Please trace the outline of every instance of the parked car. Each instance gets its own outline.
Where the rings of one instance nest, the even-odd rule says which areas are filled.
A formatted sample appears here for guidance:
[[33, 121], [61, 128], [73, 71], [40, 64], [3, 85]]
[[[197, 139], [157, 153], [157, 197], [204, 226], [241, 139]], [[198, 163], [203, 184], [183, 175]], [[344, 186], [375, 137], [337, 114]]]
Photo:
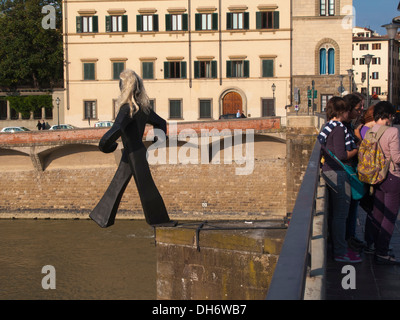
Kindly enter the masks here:
[[72, 129], [76, 129], [77, 127], [67, 124], [61, 124], [59, 125], [55, 125], [51, 126], [49, 130], [61, 130]]
[[110, 127], [112, 126], [114, 122], [112, 121], [99, 121], [95, 123], [94, 127]]
[[32, 131], [28, 129], [29, 128], [23, 127], [4, 127], [0, 132], [6, 132], [10, 133], [19, 132]]

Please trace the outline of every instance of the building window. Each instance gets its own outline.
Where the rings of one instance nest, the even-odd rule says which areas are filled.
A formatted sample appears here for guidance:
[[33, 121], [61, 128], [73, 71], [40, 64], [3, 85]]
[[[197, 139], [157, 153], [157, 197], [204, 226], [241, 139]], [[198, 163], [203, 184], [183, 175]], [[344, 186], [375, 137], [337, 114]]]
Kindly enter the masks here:
[[239, 61], [233, 60], [235, 61], [228, 60], [227, 63], [227, 78], [238, 78], [249, 77], [249, 61], [247, 60], [237, 60]]
[[262, 117], [276, 116], [275, 115], [275, 106], [274, 99], [262, 99]]
[[164, 78], [167, 79], [176, 79], [180, 78], [185, 79], [186, 77], [186, 63], [185, 61], [181, 61], [171, 62], [167, 61], [169, 62], [164, 62]]
[[372, 50], [380, 50], [381, 48], [381, 43], [373, 43], [372, 46]]
[[359, 65], [365, 65], [365, 58], [360, 58], [359, 61]]
[[204, 119], [205, 118], [209, 119], [212, 118], [211, 114], [211, 110], [212, 100], [208, 99], [206, 100], [200, 100], [199, 105], [199, 111], [200, 119]]
[[166, 14], [165, 18], [166, 20], [166, 31], [187, 31], [188, 29], [188, 14]]
[[194, 64], [194, 78], [217, 78], [217, 61], [195, 61]]
[[169, 118], [172, 119], [182, 119], [182, 100], [169, 100]]
[[320, 0], [320, 15], [323, 16], [334, 16], [335, 14], [335, 1], [333, 0]]
[[44, 108], [45, 114], [45, 119], [53, 119], [53, 108]]
[[279, 11], [272, 11], [268, 12], [256, 12], [256, 28], [259, 29], [279, 29]]
[[7, 101], [5, 100], [0, 100], [0, 120], [7, 120], [7, 113], [8, 115], [7, 108]]
[[96, 16], [77, 16], [76, 19], [76, 29], [77, 33], [97, 33], [98, 31], [98, 17]]
[[148, 15], [144, 14], [140, 14], [136, 16], [136, 30], [139, 32], [145, 32], [158, 31], [158, 15], [156, 14], [150, 14]]
[[113, 62], [113, 79], [115, 80], [119, 80], [120, 73], [125, 69], [125, 63], [123, 62]]
[[155, 111], [155, 99], [149, 99], [150, 106], [151, 110]]
[[142, 78], [145, 79], [154, 79], [154, 62], [152, 61], [145, 61], [143, 62], [142, 63]]
[[274, 75], [274, 60], [272, 59], [264, 59], [266, 60], [262, 60], [262, 77], [273, 77]]
[[230, 12], [228, 13], [227, 14], [227, 29], [230, 30], [238, 30], [249, 29], [249, 13], [247, 12], [237, 12], [239, 13], [234, 12]]
[[379, 57], [374, 57], [376, 58], [372, 58], [372, 64], [375, 64], [380, 65], [381, 63], [381, 58]]
[[372, 87], [372, 94], [381, 95], [381, 87]]
[[84, 74], [83, 79], [86, 80], [95, 80], [95, 63], [83, 63], [83, 72]]
[[375, 79], [379, 79], [379, 72], [372, 72], [372, 77], [370, 78]]
[[216, 13], [197, 13], [195, 16], [195, 27], [196, 31], [205, 30], [218, 30], [218, 14]]
[[359, 49], [360, 50], [369, 50], [369, 45], [367, 44], [360, 44]]
[[323, 49], [320, 49], [320, 73], [321, 75], [330, 74], [335, 74], [335, 49], [331, 48], [327, 50], [325, 48], [321, 48]]
[[85, 101], [84, 104], [84, 119], [96, 119], [97, 117], [97, 112], [96, 101]]
[[334, 96], [331, 94], [321, 94], [321, 112], [325, 112], [326, 110], [327, 102]]
[[112, 16], [106, 16], [106, 32], [127, 32], [128, 30], [128, 16], [126, 15], [114, 15]]

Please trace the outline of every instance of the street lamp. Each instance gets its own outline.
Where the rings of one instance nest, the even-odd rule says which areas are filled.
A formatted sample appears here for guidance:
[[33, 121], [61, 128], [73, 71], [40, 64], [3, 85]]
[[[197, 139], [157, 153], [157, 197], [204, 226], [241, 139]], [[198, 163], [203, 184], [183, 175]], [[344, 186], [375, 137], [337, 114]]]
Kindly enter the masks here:
[[366, 62], [368, 70], [367, 81], [367, 100], [366, 109], [370, 108], [369, 107], [369, 88], [370, 70], [370, 65], [372, 58], [375, 55], [367, 54], [363, 56], [365, 60], [365, 64]]
[[397, 34], [397, 29], [398, 31], [399, 24], [395, 23], [392, 23], [388, 24], [382, 25], [382, 27], [385, 27], [387, 31], [388, 36], [390, 43], [390, 69], [389, 98], [389, 102], [393, 103], [393, 52], [394, 40]]
[[343, 75], [339, 75], [340, 83], [339, 91], [342, 98], [344, 90], [343, 84], [343, 80], [344, 76]]
[[347, 72], [348, 72], [349, 80], [349, 93], [352, 93], [353, 91], [352, 85], [353, 81], [353, 74], [354, 70], [352, 69], [348, 69]]
[[273, 94], [274, 110], [274, 117], [276, 114], [276, 108], [275, 95], [276, 85], [273, 83], [271, 87], [272, 89]]
[[58, 97], [56, 98], [57, 110], [58, 123], [58, 127], [60, 125], [59, 118], [59, 110], [60, 98]]

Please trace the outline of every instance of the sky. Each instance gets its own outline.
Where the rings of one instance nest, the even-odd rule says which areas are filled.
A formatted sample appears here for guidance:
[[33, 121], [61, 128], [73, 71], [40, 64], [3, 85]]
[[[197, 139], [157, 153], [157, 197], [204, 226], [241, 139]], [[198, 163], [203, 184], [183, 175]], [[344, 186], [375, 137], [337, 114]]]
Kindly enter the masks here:
[[400, 0], [353, 0], [353, 5], [355, 8], [355, 16], [356, 20], [355, 25], [358, 27], [367, 27], [377, 32], [381, 35], [386, 35], [386, 29], [381, 27], [383, 25], [391, 22], [394, 17], [400, 16], [400, 11], [396, 11]]

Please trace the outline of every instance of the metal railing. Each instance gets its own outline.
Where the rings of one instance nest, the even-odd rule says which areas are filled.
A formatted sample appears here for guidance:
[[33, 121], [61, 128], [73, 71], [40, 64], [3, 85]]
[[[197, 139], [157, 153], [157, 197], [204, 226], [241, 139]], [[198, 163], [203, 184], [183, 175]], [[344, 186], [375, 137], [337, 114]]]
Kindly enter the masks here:
[[311, 243], [313, 218], [316, 211], [316, 205], [317, 191], [320, 174], [320, 155], [321, 149], [320, 144], [316, 141], [296, 200], [290, 222], [274, 273], [268, 291], [266, 300], [303, 300], [304, 298], [306, 279], [311, 267]]

